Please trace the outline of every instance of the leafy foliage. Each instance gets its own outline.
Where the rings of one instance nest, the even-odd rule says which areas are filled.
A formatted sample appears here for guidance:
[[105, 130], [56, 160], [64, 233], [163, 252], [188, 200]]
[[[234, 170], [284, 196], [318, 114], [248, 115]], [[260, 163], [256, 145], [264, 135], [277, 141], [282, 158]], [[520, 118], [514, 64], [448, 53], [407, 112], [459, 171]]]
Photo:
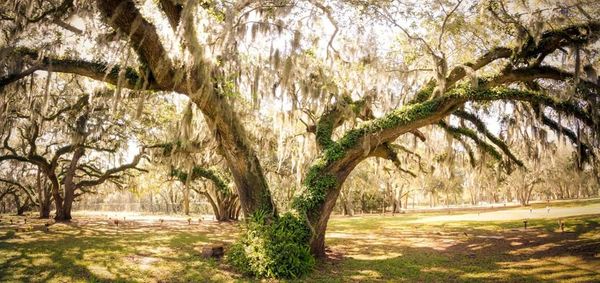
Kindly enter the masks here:
[[307, 243], [310, 237], [310, 231], [301, 217], [287, 213], [269, 223], [267, 213], [256, 212], [246, 226], [241, 238], [233, 245], [228, 253], [227, 259], [229, 263], [241, 272], [259, 277], [280, 278], [298, 278], [308, 273], [314, 266], [315, 260], [311, 254]]

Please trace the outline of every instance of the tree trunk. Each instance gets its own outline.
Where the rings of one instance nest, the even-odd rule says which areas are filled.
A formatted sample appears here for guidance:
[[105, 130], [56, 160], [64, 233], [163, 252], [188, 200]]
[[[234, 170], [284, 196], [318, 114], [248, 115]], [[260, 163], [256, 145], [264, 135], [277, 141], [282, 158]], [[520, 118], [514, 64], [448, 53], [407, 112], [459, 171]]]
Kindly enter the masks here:
[[190, 195], [189, 193], [190, 189], [189, 188], [189, 184], [186, 183], [184, 186], [184, 195], [183, 199], [184, 203], [184, 214], [186, 215], [190, 215], [189, 200]]
[[401, 188], [397, 188], [394, 190], [392, 208], [392, 213], [401, 213], [402, 204], [402, 200], [404, 188], [402, 186]]
[[51, 186], [52, 196], [54, 200], [56, 212], [55, 216], [55, 220], [59, 221], [63, 221], [65, 218], [63, 208], [63, 199], [60, 193], [60, 184], [54, 172], [50, 172], [48, 176], [51, 181]]
[[50, 203], [51, 205], [50, 187], [46, 183], [47, 176], [46, 178], [44, 174], [44, 180], [42, 180], [42, 173], [40, 169], [38, 169], [37, 176], [37, 190], [39, 206], [39, 218], [46, 219], [50, 217]]
[[66, 172], [63, 180], [64, 196], [62, 207], [59, 212], [58, 206], [57, 208], [57, 212], [55, 220], [60, 221], [69, 221], [72, 219], [71, 214], [72, 206], [74, 199], [74, 195], [76, 187], [74, 181], [75, 173], [79, 161], [83, 156], [85, 152], [85, 147], [79, 146], [73, 153], [73, 155]]
[[40, 212], [39, 218], [44, 219], [48, 219], [50, 216], [50, 211], [51, 209], [50, 204], [50, 200], [51, 199], [47, 198], [47, 202], [45, 198], [44, 201], [40, 201], [40, 209], [39, 214]]
[[276, 209], [273, 203], [266, 179], [259, 161], [256, 154], [252, 148], [248, 143], [246, 133], [247, 132], [227, 101], [225, 96], [218, 96], [214, 95], [209, 97], [195, 95], [191, 98], [201, 110], [205, 116], [209, 128], [215, 133], [215, 137], [218, 142], [220, 152], [225, 158], [234, 180], [244, 215], [248, 217], [253, 213], [259, 210], [262, 210], [274, 216], [278, 215]]
[[203, 191], [202, 193], [207, 199], [212, 208], [215, 219], [220, 219], [220, 211], [219, 207], [211, 195], [207, 192]]
[[354, 211], [352, 207], [352, 202], [349, 198], [348, 195], [342, 192], [341, 194], [341, 198], [342, 204], [343, 215], [349, 216], [353, 216], [354, 215]]
[[16, 213], [16, 214], [20, 216], [23, 215], [24, 211], [24, 206], [25, 205], [21, 206], [21, 202], [19, 197], [18, 194], [13, 191], [12, 195], [15, 203]]
[[338, 167], [334, 167], [326, 168], [320, 172], [322, 176], [335, 176], [336, 181], [334, 186], [326, 190], [324, 201], [314, 210], [305, 212], [307, 216], [313, 232], [313, 236], [310, 240], [309, 245], [311, 252], [315, 257], [320, 258], [325, 257], [325, 237], [328, 221], [332, 212], [344, 182], [350, 173], [361, 160], [354, 159]]

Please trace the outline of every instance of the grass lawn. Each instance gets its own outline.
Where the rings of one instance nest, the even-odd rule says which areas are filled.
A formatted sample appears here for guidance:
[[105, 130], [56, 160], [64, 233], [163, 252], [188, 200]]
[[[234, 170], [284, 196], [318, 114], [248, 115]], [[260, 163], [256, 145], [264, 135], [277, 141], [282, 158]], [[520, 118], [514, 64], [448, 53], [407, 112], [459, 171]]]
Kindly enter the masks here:
[[[560, 231], [557, 220], [553, 218], [528, 219], [528, 230], [523, 229], [522, 219], [502, 221], [462, 221], [458, 222], [426, 221], [433, 217], [441, 217], [441, 213], [382, 216], [335, 217], [330, 222], [327, 239], [328, 259], [320, 263], [315, 271], [302, 280], [313, 282], [383, 281], [406, 282], [491, 281], [530, 282], [539, 281], [600, 282], [600, 210], [598, 214], [563, 218], [566, 224], [565, 233]], [[43, 231], [43, 220], [29, 219], [25, 225], [23, 217], [3, 215], [0, 224], [0, 282], [98, 282], [109, 281], [132, 282], [249, 281], [221, 262], [202, 258], [201, 247], [211, 243], [228, 243], [235, 240], [238, 224], [207, 222], [189, 224], [185, 218], [171, 219], [161, 224], [158, 218], [120, 221], [119, 228], [108, 217], [79, 215], [71, 224], [53, 224], [47, 232]], [[507, 213], [508, 210], [493, 213]]]

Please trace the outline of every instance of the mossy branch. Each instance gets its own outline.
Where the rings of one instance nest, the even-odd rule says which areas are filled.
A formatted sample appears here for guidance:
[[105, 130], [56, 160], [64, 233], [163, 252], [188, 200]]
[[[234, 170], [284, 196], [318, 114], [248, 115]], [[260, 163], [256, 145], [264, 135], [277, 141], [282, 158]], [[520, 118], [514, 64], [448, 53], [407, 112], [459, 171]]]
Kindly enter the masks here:
[[389, 143], [385, 143], [376, 149], [375, 149], [372, 155], [390, 160], [399, 171], [407, 174], [413, 176], [411, 177], [416, 177], [416, 174], [411, 171], [407, 169], [403, 168], [400, 160], [398, 157], [398, 153], [394, 150], [393, 146]]
[[373, 115], [370, 109], [370, 97], [366, 97], [362, 99], [354, 101], [349, 97], [344, 96], [320, 117], [315, 127], [309, 127], [308, 132], [314, 131], [318, 145], [323, 149], [325, 149], [333, 143], [332, 136], [335, 129], [340, 126], [346, 121], [350, 119], [359, 118], [366, 120], [372, 119]]
[[[37, 50], [23, 47], [3, 49], [3, 51], [10, 56], [19, 61], [24, 61], [31, 60], [32, 66], [26, 70], [16, 73], [8, 74], [0, 78], [0, 88], [19, 80], [39, 70], [47, 71], [51, 68], [51, 72], [67, 73], [74, 74], [90, 78], [94, 80], [101, 81], [114, 85], [117, 85], [120, 71], [122, 67], [115, 64], [111, 69], [107, 63], [94, 61], [92, 62], [79, 59], [68, 58], [64, 58], [53, 56], [43, 56], [42, 58]], [[122, 87], [130, 89], [140, 89], [145, 78], [138, 73], [136, 69], [129, 67], [125, 67], [125, 75], [121, 85]], [[152, 78], [148, 78], [147, 90], [162, 90]]]
[[[212, 169], [208, 169], [200, 166], [193, 166], [192, 171], [191, 180], [195, 180], [199, 178], [203, 178], [212, 181], [216, 187], [218, 191], [226, 195], [231, 193], [228, 185], [230, 182], [229, 180], [216, 170]], [[188, 180], [188, 172], [176, 168], [172, 168], [170, 174], [172, 177], [176, 177], [180, 181], [184, 183]]]
[[557, 121], [555, 121], [546, 115], [541, 112], [541, 119], [543, 124], [547, 126], [558, 134], [562, 134], [568, 137], [571, 142], [576, 146], [578, 150], [583, 162], [589, 161], [589, 156], [596, 158], [594, 152], [589, 145], [581, 141], [578, 137], [576, 133], [572, 130], [559, 124]]
[[453, 113], [456, 116], [469, 121], [476, 127], [478, 131], [485, 135], [491, 142], [503, 151], [505, 155], [506, 155], [514, 162], [519, 166], [522, 167], [524, 166], [523, 162], [516, 157], [512, 152], [506, 143], [491, 133], [486, 127], [484, 122], [475, 115], [471, 113], [467, 112], [463, 110], [458, 110]]
[[474, 141], [477, 146], [483, 150], [483, 151], [491, 156], [498, 161], [502, 161], [502, 156], [499, 151], [498, 151], [490, 144], [479, 138], [476, 132], [470, 129], [463, 127], [456, 127], [448, 124], [442, 121], [438, 122], [439, 126], [453, 136], [456, 140], [461, 140], [463, 136], [467, 137]]

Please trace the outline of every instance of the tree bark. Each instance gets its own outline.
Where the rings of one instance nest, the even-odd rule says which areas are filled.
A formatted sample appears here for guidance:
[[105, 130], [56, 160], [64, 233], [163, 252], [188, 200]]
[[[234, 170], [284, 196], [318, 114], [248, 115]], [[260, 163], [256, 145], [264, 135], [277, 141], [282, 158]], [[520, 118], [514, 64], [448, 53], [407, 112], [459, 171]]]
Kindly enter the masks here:
[[37, 191], [39, 206], [39, 218], [46, 219], [50, 217], [50, 201], [51, 203], [49, 188], [46, 184], [46, 178], [44, 174], [44, 180], [42, 180], [42, 175], [43, 175], [41, 171], [38, 166], [37, 175]]
[[70, 221], [72, 218], [71, 214], [72, 206], [74, 200], [74, 196], [76, 185], [74, 182], [75, 172], [80, 159], [84, 156], [85, 151], [84, 147], [80, 146], [74, 151], [68, 168], [63, 181], [64, 196], [62, 206], [60, 212], [57, 207], [57, 211], [55, 221]]
[[183, 195], [184, 201], [184, 214], [186, 215], [190, 215], [190, 209], [189, 205], [190, 197], [189, 191], [190, 193], [189, 185], [187, 182], [184, 186], [184, 197]]
[[21, 206], [21, 202], [19, 197], [17, 193], [13, 192], [12, 195], [15, 203], [16, 213], [19, 216], [23, 215], [24, 211], [24, 206]]

